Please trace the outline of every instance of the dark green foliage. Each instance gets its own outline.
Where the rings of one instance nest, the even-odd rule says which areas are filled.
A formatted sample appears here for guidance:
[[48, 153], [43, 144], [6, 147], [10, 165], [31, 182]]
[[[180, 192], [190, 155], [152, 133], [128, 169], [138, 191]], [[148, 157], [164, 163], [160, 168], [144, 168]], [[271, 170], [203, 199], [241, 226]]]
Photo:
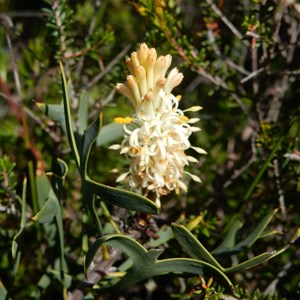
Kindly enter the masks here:
[[[67, 299], [67, 293], [84, 295], [79, 299], [98, 299], [103, 292], [119, 286], [118, 296], [107, 294], [107, 299], [223, 299], [253, 299], [265, 300], [298, 299], [300, 292], [299, 258], [300, 184], [299, 35], [299, 4], [286, 1], [220, 1], [130, 0], [77, 1], [65, 0], [24, 1], [8, 0], [0, 3], [0, 255], [0, 299]], [[204, 109], [199, 113], [201, 131], [190, 138], [191, 143], [206, 150], [209, 155], [201, 157], [199, 163], [189, 166], [188, 171], [201, 177], [202, 184], [188, 183], [188, 193], [163, 197], [160, 214], [152, 201], [128, 191], [126, 186], [115, 182], [118, 174], [126, 171], [127, 165], [123, 158], [107, 148], [121, 137], [120, 126], [113, 124], [113, 118], [130, 115], [131, 110], [126, 100], [115, 92], [115, 83], [124, 81], [127, 75], [125, 58], [143, 42], [156, 49], [159, 54], [173, 54], [172, 67], [178, 67], [185, 77], [182, 84], [175, 89], [175, 93], [182, 95], [181, 109], [200, 104]], [[60, 69], [58, 59], [64, 67]]]

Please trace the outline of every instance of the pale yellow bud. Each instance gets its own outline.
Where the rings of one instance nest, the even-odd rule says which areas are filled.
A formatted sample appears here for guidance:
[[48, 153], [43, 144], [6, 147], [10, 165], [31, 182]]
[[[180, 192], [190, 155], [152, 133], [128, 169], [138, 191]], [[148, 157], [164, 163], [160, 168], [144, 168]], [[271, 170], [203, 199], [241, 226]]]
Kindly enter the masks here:
[[148, 53], [147, 61], [146, 62], [147, 78], [147, 82], [148, 88], [153, 88], [154, 82], [154, 66], [157, 58], [157, 54], [155, 49], [153, 48], [151, 48]]
[[182, 82], [183, 78], [183, 74], [178, 72], [177, 68], [174, 68], [170, 73], [167, 78], [166, 84], [165, 85], [165, 89], [164, 89], [166, 93], [170, 93], [172, 90], [174, 88], [180, 84]]
[[139, 62], [138, 56], [136, 52], [132, 52], [131, 57], [131, 61], [134, 68], [138, 67], [140, 65]]
[[148, 46], [144, 43], [143, 42], [140, 46], [139, 52], [138, 53], [138, 57], [140, 64], [144, 66], [145, 63], [147, 59], [148, 55], [148, 50], [149, 52]]
[[141, 96], [143, 97], [147, 91], [146, 71], [145, 71], [144, 67], [140, 66], [138, 66], [135, 71], [137, 80], [139, 85]]
[[155, 69], [154, 73], [155, 79], [164, 77], [166, 75], [163, 72], [166, 62], [166, 58], [164, 56], [160, 56], [157, 60], [155, 64]]
[[130, 59], [126, 59], [126, 64], [128, 69], [131, 74], [134, 74], [134, 68], [132, 64], [132, 60]]
[[165, 66], [163, 70], [163, 71], [164, 77], [166, 73], [170, 66], [172, 62], [172, 56], [169, 54], [165, 56], [166, 61]]
[[130, 89], [131, 89], [135, 99], [137, 103], [139, 103], [141, 98], [141, 96], [139, 90], [137, 81], [135, 77], [131, 75], [128, 75], [127, 78], [127, 82]]

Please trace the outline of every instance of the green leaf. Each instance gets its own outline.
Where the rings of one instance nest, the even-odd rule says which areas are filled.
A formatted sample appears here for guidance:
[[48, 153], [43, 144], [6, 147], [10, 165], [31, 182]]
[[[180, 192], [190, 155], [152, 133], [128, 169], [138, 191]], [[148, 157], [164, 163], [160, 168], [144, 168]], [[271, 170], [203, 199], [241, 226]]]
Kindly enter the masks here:
[[247, 238], [234, 246], [234, 249], [241, 250], [244, 248], [252, 246], [255, 242], [263, 233], [265, 229], [272, 219], [275, 214], [278, 210], [279, 209], [276, 209], [272, 211], [263, 218], [256, 227]]
[[232, 249], [235, 244], [236, 239], [236, 235], [238, 231], [242, 226], [243, 224], [242, 222], [238, 220], [234, 220], [229, 229], [224, 239], [221, 244], [212, 251], [212, 254], [216, 255], [220, 255], [228, 252], [232, 253]]
[[33, 221], [36, 221], [40, 223], [47, 223], [52, 221], [56, 215], [57, 213], [58, 208], [57, 205], [57, 199], [52, 189], [51, 189], [49, 193], [49, 197], [45, 204], [39, 212], [34, 216], [32, 218]]
[[12, 247], [11, 252], [12, 250], [12, 256], [14, 260], [14, 265], [13, 274], [16, 275], [19, 264], [21, 253], [19, 249], [19, 246], [22, 241], [22, 237], [24, 229], [26, 225], [26, 200], [27, 182], [27, 178], [25, 177], [23, 181], [22, 200], [21, 213], [21, 217], [20, 228], [18, 232], [14, 237], [12, 243]]
[[57, 194], [59, 194], [63, 185], [66, 175], [68, 171], [68, 165], [62, 160], [61, 159], [57, 159], [54, 163], [52, 167], [53, 171], [53, 175], [51, 178], [51, 183], [54, 190]]
[[252, 192], [262, 177], [262, 176], [264, 173], [268, 168], [271, 161], [278, 150], [282, 142], [286, 136], [287, 135], [282, 135], [278, 140], [274, 146], [273, 146], [272, 150], [262, 166], [259, 171], [257, 175], [254, 179], [249, 188], [248, 188], [241, 201], [244, 202], [249, 198]]
[[132, 259], [134, 263], [141, 263], [145, 260], [147, 260], [147, 250], [140, 244], [131, 238], [124, 235], [116, 234], [112, 235], [107, 235], [96, 240], [90, 247], [85, 257], [84, 266], [84, 272], [86, 276], [87, 271], [95, 256], [100, 247], [105, 243], [111, 246], [115, 247], [123, 252]]
[[95, 141], [100, 131], [102, 122], [102, 112], [94, 121], [84, 132], [82, 136], [82, 143], [80, 151], [80, 164], [81, 168], [80, 172], [83, 179], [86, 179], [87, 175], [87, 165], [91, 148]]
[[201, 243], [200, 241], [196, 239], [194, 235], [186, 228], [182, 225], [174, 224], [174, 222], [171, 226], [174, 233], [175, 237], [179, 243], [183, 248], [191, 257], [196, 259], [203, 260], [214, 266], [220, 270], [223, 271], [224, 269]]
[[60, 275], [62, 280], [66, 279], [65, 278], [65, 274], [64, 247], [64, 234], [62, 217], [61, 208], [59, 200], [61, 192], [62, 187], [67, 173], [68, 171], [68, 167], [66, 163], [62, 160], [58, 159], [56, 163], [54, 164], [53, 169], [55, 173], [55, 174], [52, 178], [52, 188], [56, 190], [50, 190], [50, 193], [55, 191], [55, 193], [53, 193], [55, 197], [54, 198], [56, 206], [56, 211], [55, 218], [58, 231], [59, 238], [60, 252]]
[[16, 235], [14, 237], [12, 243], [12, 248], [11, 250], [13, 259], [16, 259], [17, 254], [18, 250], [18, 246], [20, 242], [23, 232], [24, 229], [26, 225], [26, 194], [27, 178], [25, 177], [23, 181], [22, 201], [21, 216], [21, 220], [20, 229]]
[[246, 261], [231, 267], [224, 269], [225, 273], [230, 273], [244, 271], [242, 270], [248, 269], [252, 267], [260, 264], [265, 262], [270, 259], [271, 259], [285, 251], [285, 248], [282, 249], [278, 251], [271, 251], [263, 253]]
[[77, 166], [80, 171], [80, 164], [79, 155], [75, 138], [73, 131], [72, 119], [71, 114], [69, 96], [69, 90], [65, 75], [63, 66], [61, 62], [59, 62], [60, 66], [62, 83], [63, 91], [63, 103], [65, 119], [66, 129], [69, 144], [73, 155]]
[[48, 176], [44, 173], [41, 174], [36, 176], [36, 185], [37, 193], [39, 208], [41, 209], [45, 204], [48, 198], [49, 193], [51, 188], [50, 182]]
[[151, 247], [157, 247], [169, 241], [169, 240], [174, 238], [174, 234], [171, 227], [166, 225], [164, 226], [162, 226], [157, 233], [157, 235], [160, 237], [156, 239], [150, 239], [150, 240], [147, 244]]
[[83, 132], [88, 125], [88, 115], [89, 97], [89, 93], [87, 92], [83, 92], [80, 98], [78, 113], [79, 115], [79, 133], [83, 133]]
[[105, 201], [114, 205], [119, 206], [125, 208], [129, 210], [137, 211], [152, 214], [157, 214], [160, 208], [152, 201], [141, 195], [128, 191], [98, 183], [90, 179], [86, 179], [85, 182], [87, 185], [87, 189], [89, 193], [93, 193], [98, 196]]
[[[70, 288], [73, 281], [73, 279], [71, 275], [65, 273], [64, 276], [63, 280], [64, 284], [64, 287], [68, 289]], [[53, 269], [49, 269], [51, 268], [47, 269], [48, 272], [53, 275], [54, 278], [58, 280], [61, 280], [61, 272], [56, 271], [58, 270]]]
[[59, 199], [64, 180], [68, 170], [67, 164], [62, 160], [58, 159], [56, 163], [54, 164], [53, 169], [54, 173], [52, 174], [52, 178], [48, 198], [41, 210], [31, 219], [40, 223], [46, 223], [50, 222], [55, 218], [57, 228], [59, 237], [60, 255], [60, 267], [61, 269], [60, 272], [62, 280], [64, 277], [64, 235], [61, 210]]
[[116, 292], [126, 289], [135, 284], [141, 281], [152, 277], [171, 273], [176, 274], [182, 274], [203, 275], [205, 270], [210, 273], [211, 271], [226, 283], [227, 287], [231, 288], [232, 284], [226, 275], [214, 266], [206, 262], [194, 259], [184, 258], [178, 258], [158, 260], [158, 256], [163, 252], [159, 249], [154, 249], [146, 250], [143, 246], [133, 239], [124, 235], [116, 234], [114, 235], [108, 235], [96, 240], [89, 249], [86, 255], [84, 264], [85, 274], [87, 274], [88, 269], [92, 262], [98, 250], [103, 244], [107, 244], [120, 250], [126, 254], [133, 262], [133, 266], [128, 271], [125, 276], [121, 278], [118, 282], [108, 287], [105, 287], [99, 290], [105, 292], [111, 291]]
[[7, 291], [4, 285], [3, 284], [1, 278], [0, 280], [0, 299], [6, 299], [7, 293]]
[[53, 121], [59, 123], [62, 128], [65, 133], [66, 131], [66, 124], [65, 120], [64, 109], [63, 104], [51, 104], [37, 103], [37, 105], [41, 111]]
[[116, 140], [120, 139], [123, 135], [123, 125], [114, 123], [110, 123], [102, 127], [100, 134], [97, 139], [96, 144], [97, 142], [97, 146], [101, 146], [105, 144], [108, 144]]
[[44, 274], [40, 279], [37, 284], [38, 287], [44, 290], [46, 290], [49, 285], [51, 284], [51, 280], [48, 275]]

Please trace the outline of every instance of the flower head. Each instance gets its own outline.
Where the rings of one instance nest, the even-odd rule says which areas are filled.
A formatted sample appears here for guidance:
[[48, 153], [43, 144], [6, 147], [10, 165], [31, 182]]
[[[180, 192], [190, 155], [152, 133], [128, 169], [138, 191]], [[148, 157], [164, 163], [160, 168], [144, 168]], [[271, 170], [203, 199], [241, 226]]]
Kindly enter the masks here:
[[206, 153], [202, 148], [190, 146], [189, 138], [192, 133], [201, 129], [192, 125], [200, 120], [196, 118], [189, 119], [184, 113], [188, 111], [194, 112], [200, 110], [201, 106], [195, 106], [183, 111], [179, 107], [180, 96], [176, 97], [171, 93], [173, 89], [180, 84], [184, 76], [175, 67], [167, 74], [172, 61], [171, 55], [157, 57], [157, 53], [154, 48], [150, 48], [143, 42], [138, 52], [133, 52], [126, 62], [130, 72], [125, 83], [117, 83], [116, 89], [130, 100], [135, 110], [131, 117], [118, 118], [114, 121], [124, 125], [124, 139], [120, 145], [112, 145], [111, 149], [120, 149], [120, 153], [125, 155], [130, 162], [129, 171], [119, 176], [117, 181], [123, 180], [127, 177], [132, 188], [146, 195], [150, 192], [156, 193], [156, 203], [160, 205], [160, 196], [169, 194], [174, 189], [177, 193], [181, 189], [186, 191], [187, 187], [182, 180], [183, 175], [187, 174], [194, 180], [200, 182], [199, 177], [184, 171], [184, 167], [191, 162], [197, 162], [196, 158], [185, 153], [187, 149], [191, 148], [202, 154]]

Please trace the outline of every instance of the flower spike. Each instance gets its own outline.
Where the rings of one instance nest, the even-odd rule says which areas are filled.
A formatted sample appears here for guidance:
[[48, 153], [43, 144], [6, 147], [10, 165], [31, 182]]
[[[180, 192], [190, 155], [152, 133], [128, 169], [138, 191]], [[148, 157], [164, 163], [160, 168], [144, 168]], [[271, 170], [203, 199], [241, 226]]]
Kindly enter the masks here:
[[117, 181], [128, 180], [131, 188], [145, 195], [154, 192], [156, 204], [160, 205], [160, 197], [173, 191], [177, 193], [181, 190], [187, 191], [187, 187], [182, 178], [186, 174], [193, 180], [197, 182], [201, 181], [197, 175], [184, 171], [184, 167], [192, 163], [199, 162], [195, 157], [184, 154], [190, 148], [200, 154], [207, 154], [202, 148], [190, 146], [189, 138], [192, 133], [201, 129], [192, 125], [201, 119], [184, 116], [187, 111], [196, 112], [203, 108], [197, 105], [182, 111], [178, 107], [181, 96], [174, 96], [171, 91], [183, 81], [183, 75], [175, 67], [167, 74], [172, 61], [171, 55], [159, 56], [154, 48], [150, 48], [143, 42], [138, 51], [132, 53], [130, 58], [126, 62], [130, 73], [125, 84], [118, 83], [116, 87], [118, 91], [129, 99], [133, 105], [134, 111], [131, 117], [121, 118], [116, 118], [115, 122], [123, 124], [124, 132], [124, 139], [120, 145], [112, 145], [110, 148], [124, 154], [130, 163], [129, 171], [119, 176]]

